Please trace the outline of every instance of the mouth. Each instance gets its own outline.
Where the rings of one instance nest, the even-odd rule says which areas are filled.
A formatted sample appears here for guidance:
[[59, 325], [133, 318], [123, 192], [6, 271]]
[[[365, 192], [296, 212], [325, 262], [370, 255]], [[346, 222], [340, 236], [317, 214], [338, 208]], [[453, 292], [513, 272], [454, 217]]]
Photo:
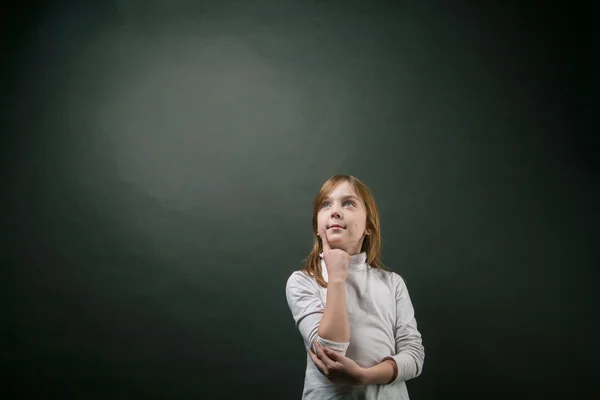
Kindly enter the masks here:
[[329, 226], [328, 229], [343, 229], [343, 227], [337, 224], [333, 224]]

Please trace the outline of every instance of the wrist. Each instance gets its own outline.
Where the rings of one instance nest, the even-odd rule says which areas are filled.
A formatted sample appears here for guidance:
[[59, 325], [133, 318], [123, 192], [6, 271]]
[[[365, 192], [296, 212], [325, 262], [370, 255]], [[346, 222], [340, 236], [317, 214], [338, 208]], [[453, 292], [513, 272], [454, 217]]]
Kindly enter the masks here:
[[372, 380], [373, 380], [372, 375], [372, 368], [362, 368], [361, 371], [360, 380], [360, 384], [365, 385], [371, 384]]
[[392, 359], [386, 359], [379, 364], [369, 368], [363, 369], [361, 372], [361, 383], [365, 385], [368, 384], [382, 384], [384, 385], [392, 383], [396, 379], [397, 373], [397, 367], [395, 361]]

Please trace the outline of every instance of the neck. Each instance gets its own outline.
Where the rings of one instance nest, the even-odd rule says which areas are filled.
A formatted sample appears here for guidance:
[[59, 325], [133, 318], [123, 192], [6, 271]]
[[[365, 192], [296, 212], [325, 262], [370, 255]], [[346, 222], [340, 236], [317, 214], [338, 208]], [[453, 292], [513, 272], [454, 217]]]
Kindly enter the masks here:
[[350, 255], [349, 263], [349, 267], [358, 266], [363, 265], [366, 261], [367, 255], [366, 257], [366, 252], [362, 252], [352, 255]]

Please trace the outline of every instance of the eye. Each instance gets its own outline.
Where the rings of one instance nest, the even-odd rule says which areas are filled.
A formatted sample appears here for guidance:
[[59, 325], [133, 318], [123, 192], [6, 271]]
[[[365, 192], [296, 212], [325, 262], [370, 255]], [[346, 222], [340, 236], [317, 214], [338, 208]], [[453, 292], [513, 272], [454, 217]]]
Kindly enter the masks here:
[[349, 204], [353, 206], [355, 206], [354, 202], [353, 202], [349, 200], [348, 199], [345, 203], [344, 201], [344, 205]]
[[321, 208], [323, 208], [328, 205], [329, 205], [329, 202], [326, 201], [321, 204]]

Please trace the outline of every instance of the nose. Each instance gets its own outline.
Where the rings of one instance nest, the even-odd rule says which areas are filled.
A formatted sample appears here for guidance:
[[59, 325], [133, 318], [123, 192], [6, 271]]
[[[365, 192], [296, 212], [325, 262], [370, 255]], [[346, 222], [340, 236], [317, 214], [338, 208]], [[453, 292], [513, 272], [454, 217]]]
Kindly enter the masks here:
[[331, 217], [334, 218], [341, 218], [342, 216], [341, 212], [338, 206], [336, 205], [331, 207]]

